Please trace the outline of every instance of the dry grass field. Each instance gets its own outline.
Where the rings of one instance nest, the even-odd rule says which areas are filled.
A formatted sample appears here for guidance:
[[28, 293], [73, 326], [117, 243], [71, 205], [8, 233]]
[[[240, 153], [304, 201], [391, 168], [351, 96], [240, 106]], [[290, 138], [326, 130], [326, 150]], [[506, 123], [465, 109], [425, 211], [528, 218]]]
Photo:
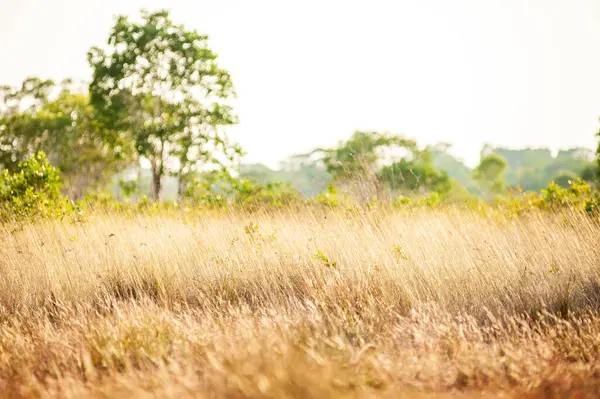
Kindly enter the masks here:
[[457, 209], [357, 212], [304, 210], [267, 212], [217, 211], [177, 216], [94, 214], [86, 224], [55, 221], [0, 226], [0, 389], [3, 397], [212, 397], [216, 398], [493, 397], [596, 397], [600, 387], [600, 226], [585, 214], [557, 215], [540, 212], [514, 219]]

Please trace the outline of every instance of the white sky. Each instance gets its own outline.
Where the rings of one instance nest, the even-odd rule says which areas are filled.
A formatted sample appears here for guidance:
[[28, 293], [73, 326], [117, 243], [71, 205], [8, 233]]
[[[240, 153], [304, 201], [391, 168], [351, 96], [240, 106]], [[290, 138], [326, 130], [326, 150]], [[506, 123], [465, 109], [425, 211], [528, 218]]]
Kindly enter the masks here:
[[115, 14], [137, 14], [140, 8], [170, 8], [173, 19], [210, 36], [210, 45], [220, 56], [221, 65], [231, 71], [238, 93], [236, 108], [242, 123], [230, 130], [230, 136], [248, 152], [247, 162], [261, 161], [273, 166], [288, 155], [321, 146], [331, 146], [360, 128], [405, 134], [423, 145], [442, 141], [454, 143], [453, 152], [472, 165], [477, 162], [482, 143], [512, 147], [533, 146], [561, 147], [578, 146], [595, 147], [595, 134], [600, 126], [600, 0], [306, 0], [301, 1], [263, 0], [108, 0], [98, 1], [68, 0], [0, 0], [0, 84], [17, 84], [30, 74], [59, 80], [65, 77], [89, 78], [86, 54], [90, 46], [104, 44]]

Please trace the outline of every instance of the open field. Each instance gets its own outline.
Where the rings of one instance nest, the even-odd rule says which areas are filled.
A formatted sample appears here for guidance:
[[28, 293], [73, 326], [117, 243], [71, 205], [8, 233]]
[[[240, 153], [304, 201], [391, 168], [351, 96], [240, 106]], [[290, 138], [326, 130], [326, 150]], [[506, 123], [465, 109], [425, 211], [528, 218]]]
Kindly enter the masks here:
[[539, 211], [517, 219], [484, 216], [472, 211], [454, 209], [356, 213], [306, 210], [247, 213], [219, 211], [177, 216], [96, 214], [85, 224], [51, 221], [22, 226], [0, 225], [0, 388], [4, 396], [49, 397], [298, 397], [321, 398], [370, 397], [594, 397], [600, 389], [600, 225], [585, 214], [555, 215]]

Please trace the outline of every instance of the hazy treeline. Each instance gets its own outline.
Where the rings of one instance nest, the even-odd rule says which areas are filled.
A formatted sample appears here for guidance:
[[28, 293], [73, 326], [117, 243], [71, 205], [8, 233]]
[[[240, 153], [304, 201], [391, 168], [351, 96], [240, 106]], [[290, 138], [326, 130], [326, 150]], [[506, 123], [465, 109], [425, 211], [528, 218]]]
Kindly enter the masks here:
[[120, 198], [185, 199], [218, 192], [228, 195], [237, 190], [256, 191], [289, 191], [307, 197], [317, 196], [332, 186], [359, 197], [406, 195], [417, 196], [434, 192], [444, 197], [458, 198], [469, 195], [491, 198], [518, 187], [526, 191], [540, 191], [553, 181], [564, 188], [579, 178], [589, 182], [595, 181], [598, 168], [593, 151], [581, 148], [562, 150], [555, 156], [547, 149], [509, 149], [486, 146], [482, 149], [480, 164], [472, 169], [451, 154], [449, 143], [422, 147], [414, 140], [400, 135], [358, 131], [334, 148], [318, 148], [307, 154], [294, 155], [283, 161], [277, 171], [260, 164], [249, 165], [239, 164], [244, 151], [227, 139], [225, 128], [239, 121], [229, 102], [235, 94], [232, 78], [227, 71], [219, 66], [217, 56], [208, 46], [208, 37], [174, 23], [166, 11], [142, 12], [140, 19], [118, 16], [105, 43], [88, 51], [88, 59], [93, 74], [86, 85], [76, 84], [67, 79], [59, 83], [35, 77], [28, 78], [18, 87], [0, 86], [0, 169], [12, 173], [19, 172], [19, 164], [39, 152], [45, 153], [49, 163], [60, 170], [62, 182], [61, 192], [76, 200], [91, 192], [109, 192]]
[[[506, 161], [506, 170], [504, 176], [507, 187], [515, 188], [519, 186], [526, 191], [538, 191], [546, 188], [551, 181], [555, 181], [563, 187], [567, 185], [569, 180], [573, 181], [579, 178], [589, 182], [596, 181], [595, 175], [597, 168], [594, 151], [586, 148], [576, 148], [560, 150], [554, 156], [549, 148], [529, 149], [509, 149], [498, 147], [483, 146], [482, 153], [496, 153]], [[304, 157], [291, 157], [279, 163], [279, 168], [275, 170], [261, 164], [240, 165], [240, 176], [255, 179], [260, 182], [279, 181], [288, 181], [297, 189], [306, 196], [313, 196], [324, 190], [332, 178], [318, 162], [310, 162]], [[438, 169], [447, 173], [449, 177], [462, 185], [472, 194], [481, 195], [482, 191], [481, 185], [477, 182], [473, 175], [473, 169], [468, 167], [463, 161], [449, 152], [450, 144], [439, 144], [429, 148], [433, 165]]]

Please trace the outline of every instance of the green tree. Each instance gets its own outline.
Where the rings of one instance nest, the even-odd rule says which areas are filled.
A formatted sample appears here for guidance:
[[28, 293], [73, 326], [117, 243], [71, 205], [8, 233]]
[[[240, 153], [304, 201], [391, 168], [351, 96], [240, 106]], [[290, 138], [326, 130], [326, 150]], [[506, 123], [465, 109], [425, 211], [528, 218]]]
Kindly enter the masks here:
[[553, 156], [551, 150], [547, 148], [531, 148], [517, 149], [495, 148], [489, 146], [484, 150], [488, 153], [495, 153], [506, 159], [507, 163], [507, 169], [504, 176], [507, 186], [512, 187], [519, 186], [525, 191], [539, 191], [547, 187], [548, 185], [558, 173], [564, 170], [570, 170], [582, 177], [586, 176], [586, 181], [590, 177], [589, 168], [591, 165], [595, 164], [593, 151], [585, 148], [578, 147], [560, 150], [556, 156]]
[[598, 179], [598, 174], [600, 170], [599, 166], [595, 163], [591, 163], [584, 167], [584, 168], [580, 173], [580, 177], [585, 181], [591, 183], [596, 182]]
[[348, 140], [340, 143], [337, 148], [327, 149], [317, 149], [312, 153], [319, 153], [323, 155], [321, 159], [330, 175], [337, 181], [348, 181], [356, 179], [363, 179], [368, 176], [372, 175], [381, 167], [381, 161], [393, 159], [398, 155], [393, 153], [393, 149], [400, 150], [402, 156], [406, 156], [406, 152], [413, 156], [418, 156], [418, 151], [415, 141], [403, 138], [399, 136], [383, 134], [375, 132], [366, 132], [356, 131]]
[[501, 156], [495, 153], [491, 153], [482, 157], [478, 166], [474, 169], [473, 174], [475, 180], [478, 181], [489, 194], [499, 194], [505, 191], [504, 174], [507, 167], [507, 161]]
[[320, 160], [332, 178], [335, 184], [345, 189], [353, 191], [354, 196], [362, 200], [369, 200], [374, 195], [380, 195], [384, 188], [381, 183], [380, 171], [384, 165], [393, 163], [401, 159], [409, 159], [417, 163], [423, 155], [418, 149], [415, 141], [395, 135], [383, 134], [375, 132], [368, 132], [356, 131], [348, 140], [340, 142], [337, 147], [329, 149], [316, 149], [311, 154], [320, 156]]
[[367, 200], [374, 194], [380, 195], [385, 189], [388, 193], [405, 192], [433, 192], [446, 193], [451, 189], [452, 185], [447, 173], [437, 170], [433, 164], [429, 148], [420, 151], [415, 141], [395, 135], [357, 131], [346, 141], [340, 143], [338, 147], [331, 149], [318, 149], [312, 152], [321, 154], [321, 160], [337, 185], [350, 186], [355, 189], [355, 194]]
[[383, 167], [380, 173], [381, 181], [394, 191], [407, 192], [425, 191], [426, 192], [437, 192], [443, 194], [448, 193], [452, 187], [448, 174], [435, 168], [432, 163], [428, 162], [416, 163], [404, 159], [387, 166]]
[[45, 80], [35, 77], [30, 77], [25, 80], [20, 87], [0, 86], [0, 168], [7, 169], [12, 172], [17, 170], [19, 164], [33, 154], [41, 145], [41, 129], [34, 115], [42, 105], [46, 103], [54, 82], [50, 80]]
[[173, 22], [166, 10], [155, 12], [141, 11], [141, 21], [135, 22], [124, 16], [119, 16], [109, 35], [106, 48], [93, 47], [88, 54], [88, 59], [93, 71], [93, 78], [90, 87], [92, 101], [99, 111], [99, 117], [104, 125], [116, 130], [128, 132], [132, 136], [138, 156], [149, 159], [152, 171], [151, 195], [154, 200], [159, 198], [162, 177], [169, 172], [174, 173], [182, 178], [191, 175], [191, 171], [207, 163], [223, 164], [241, 153], [240, 149], [229, 144], [222, 127], [236, 123], [236, 118], [226, 100], [235, 94], [229, 73], [217, 65], [217, 55], [207, 47], [208, 38]]
[[80, 198], [87, 190], [100, 187], [107, 183], [114, 174], [128, 162], [131, 151], [131, 144], [113, 132], [100, 128], [94, 117], [94, 110], [85, 94], [73, 91], [69, 81], [56, 86], [52, 81], [29, 77], [20, 88], [4, 88], [3, 111], [0, 117], [0, 166], [12, 172], [18, 170], [18, 164], [39, 151], [43, 151], [52, 165], [59, 168], [64, 181], [63, 191], [72, 198]]
[[566, 188], [570, 187], [571, 183], [577, 181], [577, 180], [579, 176], [575, 173], [571, 171], [567, 170], [564, 170], [560, 171], [554, 176], [553, 181], [561, 187]]
[[262, 164], [242, 164], [239, 168], [239, 176], [246, 179], [253, 180], [262, 185], [278, 182], [285, 182], [289, 183], [305, 197], [315, 197], [326, 189], [331, 180], [331, 176], [327, 172], [323, 166], [312, 163], [307, 157], [298, 155], [287, 158], [280, 163], [280, 170], [274, 170]]
[[448, 152], [452, 145], [445, 143], [440, 143], [430, 147], [429, 149], [431, 156], [432, 162], [436, 169], [446, 172], [449, 178], [457, 181], [454, 185], [458, 190], [462, 191], [459, 185], [462, 185], [469, 193], [479, 195], [481, 194], [481, 190], [478, 184], [474, 181], [471, 169], [464, 164], [465, 163]]

